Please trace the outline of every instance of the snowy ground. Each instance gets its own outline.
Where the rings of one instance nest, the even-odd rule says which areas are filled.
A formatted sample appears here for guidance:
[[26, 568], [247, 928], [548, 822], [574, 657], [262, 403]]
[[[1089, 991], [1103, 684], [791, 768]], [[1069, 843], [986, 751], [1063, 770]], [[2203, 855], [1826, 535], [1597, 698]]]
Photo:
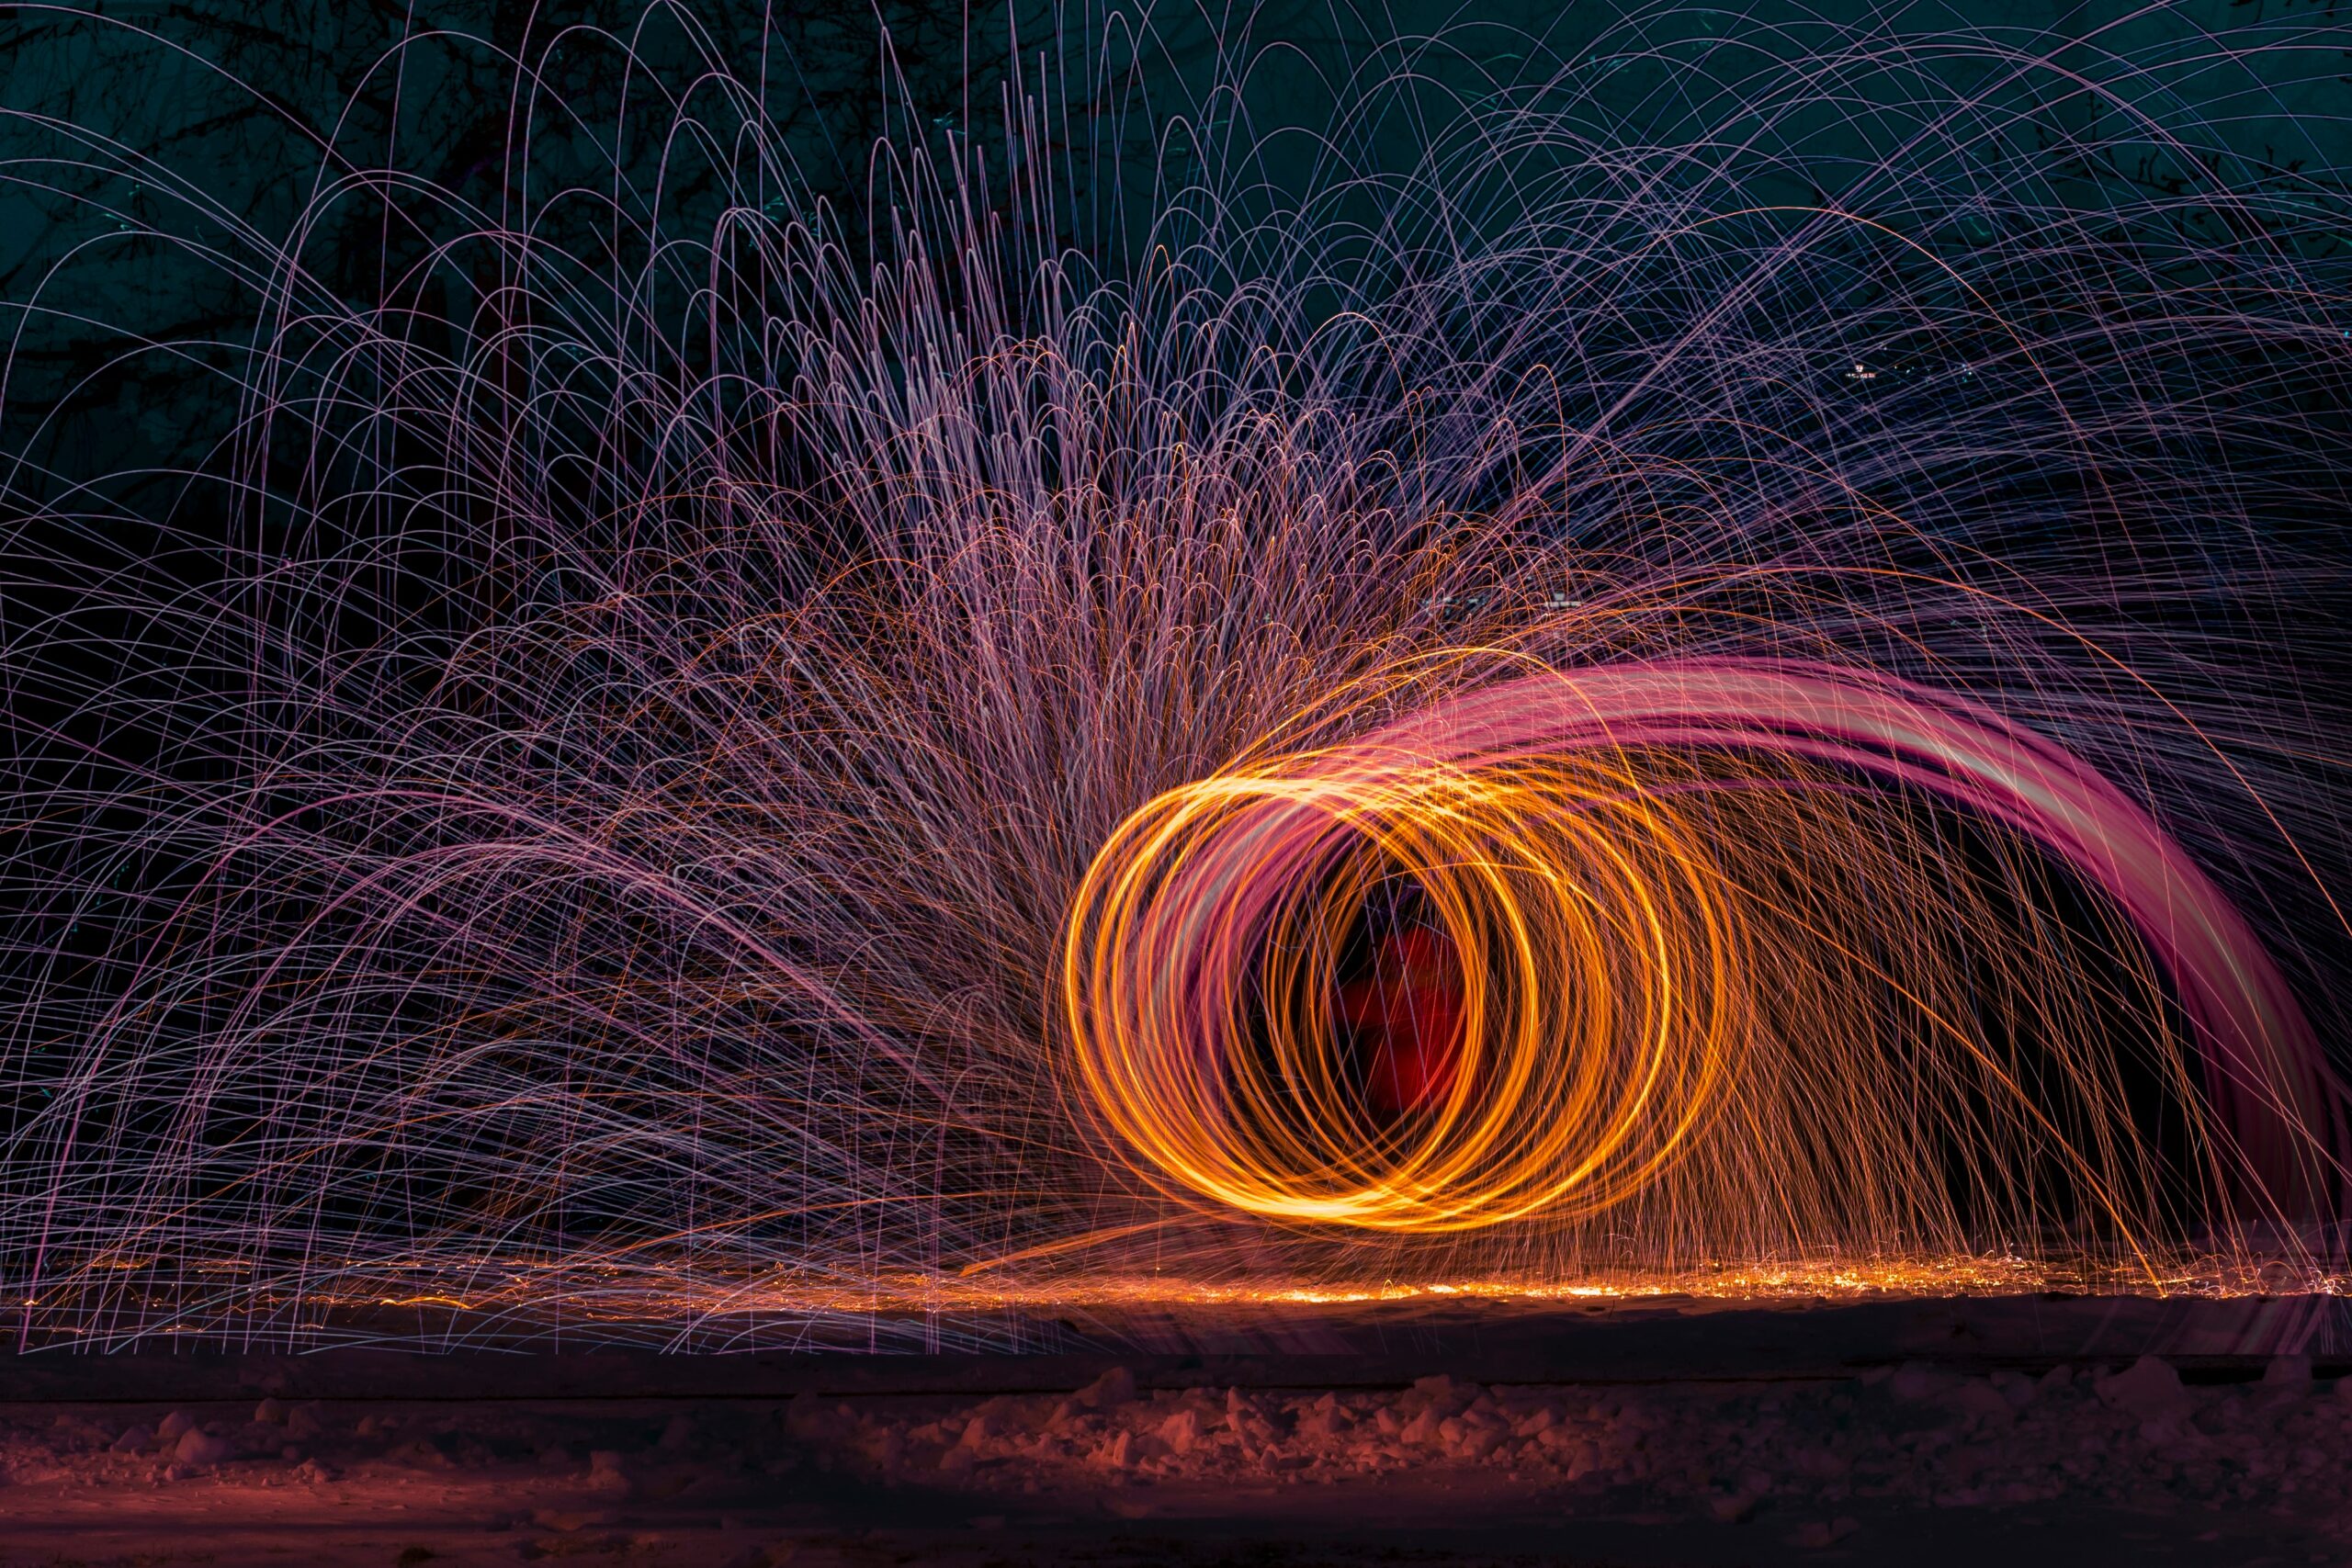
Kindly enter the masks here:
[[1983, 1369], [1983, 1356], [1962, 1355], [1840, 1372], [1479, 1383], [1436, 1372], [1400, 1386], [1279, 1386], [1261, 1361], [1250, 1386], [1184, 1379], [1152, 1357], [1106, 1368], [1074, 1391], [761, 1394], [613, 1399], [473, 1397], [468, 1359], [419, 1362], [428, 1382], [400, 1398], [17, 1402], [0, 1405], [0, 1564], [503, 1563], [553, 1559], [684, 1565], [1113, 1564], [1569, 1563], [2352, 1563], [2352, 1379], [2314, 1379], [2307, 1356], [2180, 1358], [2191, 1381], [2163, 1358]]

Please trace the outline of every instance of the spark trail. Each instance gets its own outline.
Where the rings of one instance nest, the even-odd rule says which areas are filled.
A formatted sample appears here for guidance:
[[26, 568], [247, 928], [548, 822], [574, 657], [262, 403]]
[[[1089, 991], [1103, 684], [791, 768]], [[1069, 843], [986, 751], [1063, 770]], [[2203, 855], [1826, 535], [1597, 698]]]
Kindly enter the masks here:
[[[1214, 1300], [1505, 1280], [1536, 1293], [1673, 1279], [2102, 1280], [2142, 1288], [2235, 1288], [2267, 1262], [2322, 1280], [2343, 1199], [2341, 1100], [2322, 1025], [2341, 1015], [2341, 680], [2319, 642], [2346, 457], [2344, 268], [2324, 182], [2086, 186], [2083, 149], [2044, 148], [2050, 51], [1996, 36], [1825, 29], [1703, 49], [1632, 26], [1584, 51], [1524, 39], [1500, 74], [1448, 34], [1370, 51], [1305, 130], [1276, 130], [1286, 59], [1238, 25], [1142, 93], [1105, 65], [1136, 35], [1073, 15], [953, 132], [910, 123], [871, 149], [866, 209], [819, 202], [764, 106], [780, 88], [665, 6], [639, 32], [560, 34], [626, 90], [609, 102], [549, 90], [554, 34], [526, 45], [495, 200], [334, 145], [298, 224], [263, 235], [172, 180], [146, 234], [244, 292], [232, 437], [169, 477], [67, 473], [22, 442], [6, 477], [9, 721], [0, 1269], [28, 1340], [582, 1335], [728, 1344], [759, 1314], [836, 1329], [904, 1308], [958, 1327], [997, 1303], [1187, 1292]], [[2066, 57], [2141, 139], [2194, 169], [2224, 126], [2180, 110], [2164, 69], [2089, 38]], [[387, 249], [370, 294], [345, 288], [353, 204]], [[50, 124], [90, 167], [156, 167], [96, 135]], [[2292, 53], [2258, 29], [2213, 40], [2211, 63]]]

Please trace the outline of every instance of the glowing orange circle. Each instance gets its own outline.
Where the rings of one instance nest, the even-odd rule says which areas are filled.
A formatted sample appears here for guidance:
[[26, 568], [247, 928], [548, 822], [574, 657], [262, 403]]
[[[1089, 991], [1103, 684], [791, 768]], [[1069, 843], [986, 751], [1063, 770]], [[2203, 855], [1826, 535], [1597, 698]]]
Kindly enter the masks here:
[[[1061, 974], [1076, 1075], [1088, 1104], [1162, 1190], [1279, 1219], [1410, 1232], [1465, 1231], [1543, 1213], [1569, 1217], [1607, 1208], [1654, 1179], [1705, 1114], [1737, 1032], [1735, 931], [1694, 834], [1617, 759], [1589, 753], [1520, 760], [1471, 772], [1414, 755], [1306, 753], [1170, 790], [1132, 814], [1096, 856], [1073, 903]], [[1400, 1124], [1382, 1126], [1346, 1076], [1329, 1007], [1343, 934], [1374, 881], [1388, 875], [1416, 882], [1457, 960], [1462, 1003], [1452, 1073], [1431, 1106]]]

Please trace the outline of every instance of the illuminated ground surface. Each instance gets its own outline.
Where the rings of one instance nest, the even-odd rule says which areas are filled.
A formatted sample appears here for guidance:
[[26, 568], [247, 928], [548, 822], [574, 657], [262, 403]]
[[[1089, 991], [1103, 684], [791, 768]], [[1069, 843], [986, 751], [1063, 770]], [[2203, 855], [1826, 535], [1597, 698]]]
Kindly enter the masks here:
[[1200, 1310], [1148, 1321], [1063, 1323], [1064, 1352], [1032, 1356], [407, 1356], [361, 1350], [300, 1358], [28, 1355], [0, 1371], [1, 1563], [482, 1563], [557, 1559], [673, 1564], [1299, 1563], [2342, 1562], [2352, 1556], [2351, 1318], [2341, 1297], [2177, 1299], [2017, 1297], [1760, 1308], [1686, 1298], [1585, 1303], [1416, 1303]]
[[690, 1268], [671, 1260], [551, 1265], [486, 1257], [388, 1273], [379, 1266], [311, 1266], [319, 1279], [297, 1294], [254, 1283], [250, 1264], [142, 1258], [98, 1261], [45, 1291], [21, 1337], [28, 1345], [109, 1348], [182, 1334], [209, 1342], [232, 1324], [243, 1349], [299, 1337], [311, 1346], [404, 1344], [540, 1350], [582, 1339], [663, 1349], [1125, 1350], [1220, 1350], [1236, 1345], [1326, 1350], [1333, 1335], [1404, 1323], [1558, 1321], [1563, 1312], [1661, 1308], [1678, 1315], [1731, 1305], [1804, 1307], [1917, 1300], [2041, 1296], [2209, 1299], [2352, 1294], [2352, 1275], [2301, 1258], [2128, 1254], [2109, 1260], [2052, 1263], [2002, 1257], [1954, 1256], [1897, 1260], [1720, 1265], [1677, 1271], [1588, 1272], [1570, 1283], [1467, 1278], [1450, 1282], [1239, 1282], [1155, 1274], [1019, 1275], [1012, 1268], [828, 1285]]

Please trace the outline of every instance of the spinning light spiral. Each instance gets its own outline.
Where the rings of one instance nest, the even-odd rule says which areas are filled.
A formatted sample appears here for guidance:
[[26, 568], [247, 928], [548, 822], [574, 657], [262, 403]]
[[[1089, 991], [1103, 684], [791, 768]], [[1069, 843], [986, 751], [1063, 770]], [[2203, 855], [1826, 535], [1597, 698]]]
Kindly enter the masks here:
[[[1104, 1122], [1179, 1188], [1265, 1216], [1406, 1231], [1464, 1230], [1544, 1213], [1577, 1219], [1621, 1202], [1660, 1177], [1759, 1055], [1815, 1053], [1858, 1069], [1873, 1053], [1811, 1003], [1868, 968], [1922, 1010], [1945, 1046], [1981, 1049], [1924, 998], [1964, 992], [1962, 945], [1921, 933], [1905, 956], [1944, 973], [1901, 974], [1859, 957], [1857, 933], [1902, 920], [1892, 909], [1791, 908], [1815, 857], [1881, 862], [1885, 827], [1804, 798], [1863, 775], [1946, 797], [2040, 845], [2111, 897], [2165, 964], [2196, 1031], [2205, 1089], [2233, 1134], [2241, 1190], [2309, 1204], [2329, 1190], [2327, 1161], [2304, 1132], [2332, 1117], [2327, 1070], [2283, 980], [2227, 900], [2145, 814], [2077, 759], [1969, 702], [1883, 678], [1802, 665], [1691, 660], [1597, 669], [1512, 680], [1419, 712], [1341, 747], [1261, 761], [1165, 794], [1136, 811], [1102, 852], [1078, 895], [1062, 976], [1078, 1070]], [[1405, 1130], [1374, 1123], [1341, 1063], [1328, 1007], [1349, 924], [1383, 876], [1424, 888], [1465, 999], [1445, 1049], [1456, 1064], [1438, 1101]], [[1990, 1061], [1991, 1118], [2051, 1124], [2024, 1085]], [[2061, 1141], [2110, 1214], [2129, 1201]], [[1898, 867], [1882, 863], [1883, 895], [1906, 892]]]

